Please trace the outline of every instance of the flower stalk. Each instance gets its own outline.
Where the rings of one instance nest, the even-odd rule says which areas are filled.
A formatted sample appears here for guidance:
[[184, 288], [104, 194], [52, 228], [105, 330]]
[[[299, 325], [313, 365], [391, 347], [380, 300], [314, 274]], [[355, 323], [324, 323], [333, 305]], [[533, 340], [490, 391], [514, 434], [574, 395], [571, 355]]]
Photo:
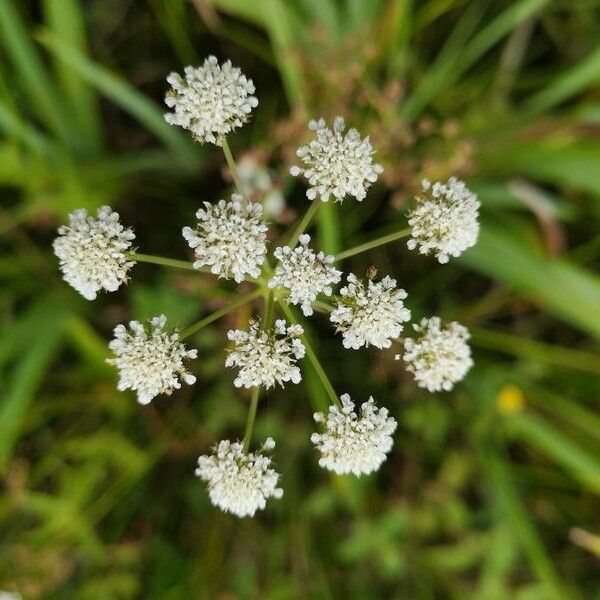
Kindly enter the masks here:
[[181, 340], [185, 339], [196, 333], [208, 325], [242, 306], [261, 296], [263, 293], [262, 289], [258, 288], [252, 292], [244, 295], [235, 302], [215, 311], [199, 321], [183, 330], [180, 335]]
[[138, 253], [136, 252], [131, 252], [126, 254], [127, 258], [135, 261], [182, 269], [191, 270], [196, 270], [190, 262], [158, 256]]
[[[333, 405], [334, 405], [341, 409], [342, 405], [334, 388], [329, 379], [307, 337], [306, 334], [302, 334], [302, 339], [306, 352], [306, 356], [313, 367], [318, 377]], [[279, 305], [289, 321], [295, 324], [298, 322], [291, 308], [284, 301], [279, 301]]]
[[339, 261], [356, 255], [386, 244], [409, 236], [411, 232], [411, 228], [406, 228], [377, 238], [368, 242], [356, 246], [341, 252], [335, 256], [335, 261]]
[[246, 201], [250, 201], [246, 191], [242, 184], [238, 169], [226, 136], [220, 136], [219, 140], [221, 144], [226, 161], [238, 192], [243, 196]]
[[[243, 449], [245, 453], [248, 453], [249, 447], [253, 432], [260, 392], [260, 386], [255, 386], [252, 391], [243, 442]], [[267, 330], [270, 326], [274, 312], [274, 294], [272, 291], [267, 294], [265, 305], [265, 313], [262, 326], [263, 330]]]
[[293, 249], [302, 234], [307, 228], [318, 211], [322, 203], [318, 200], [314, 200], [303, 216], [301, 220], [291, 235], [286, 245]]

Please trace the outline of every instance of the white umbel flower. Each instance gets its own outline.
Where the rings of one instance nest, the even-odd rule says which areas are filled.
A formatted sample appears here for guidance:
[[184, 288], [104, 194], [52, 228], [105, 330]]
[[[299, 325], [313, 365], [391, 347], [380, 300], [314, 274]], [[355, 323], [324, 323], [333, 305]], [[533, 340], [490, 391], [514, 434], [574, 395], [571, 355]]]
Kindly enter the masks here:
[[332, 293], [332, 285], [339, 283], [342, 272], [333, 267], [334, 257], [330, 255], [326, 255], [322, 252], [316, 253], [308, 246], [310, 239], [310, 235], [304, 234], [299, 237], [299, 245], [293, 249], [287, 246], [276, 248], [274, 255], [279, 261], [274, 275], [268, 282], [269, 289], [280, 287], [287, 290], [289, 294], [289, 301], [293, 304], [300, 305], [304, 315], [309, 316], [313, 314], [312, 304], [320, 293], [330, 297]]
[[411, 228], [411, 239], [406, 243], [410, 250], [418, 249], [420, 253], [425, 255], [434, 254], [440, 263], [447, 263], [450, 257], [457, 257], [477, 242], [479, 231], [479, 202], [477, 196], [470, 191], [462, 181], [452, 177], [446, 183], [438, 182], [432, 184], [426, 179], [422, 181], [422, 196], [416, 198], [416, 205], [409, 214], [408, 222]]
[[321, 454], [318, 465], [338, 474], [353, 474], [359, 476], [377, 471], [386, 458], [386, 454], [391, 450], [393, 443], [392, 437], [397, 425], [396, 420], [390, 417], [386, 408], [377, 408], [372, 397], [360, 406], [360, 415], [355, 410], [355, 406], [348, 394], [340, 396], [342, 407], [330, 406], [327, 416], [319, 412], [314, 414], [314, 420], [325, 425], [326, 431], [322, 433], [312, 433], [311, 440]]
[[198, 458], [198, 466], [194, 473], [207, 483], [210, 502], [225, 512], [231, 513], [239, 517], [254, 516], [256, 510], [263, 510], [268, 499], [272, 497], [278, 499], [282, 497], [284, 491], [278, 486], [279, 474], [271, 468], [272, 459], [264, 456], [263, 452], [272, 450], [276, 445], [272, 438], [267, 438], [262, 448], [254, 453], [245, 453], [242, 443], [225, 440], [220, 441], [211, 455], [203, 455]]
[[372, 345], [380, 349], [391, 347], [391, 340], [397, 338], [403, 330], [403, 323], [410, 319], [411, 313], [404, 305], [403, 301], [407, 296], [405, 291], [396, 287], [396, 280], [386, 276], [379, 283], [369, 279], [366, 287], [354, 274], [348, 274], [347, 279], [347, 285], [340, 290], [341, 298], [337, 306], [330, 315], [330, 321], [336, 325], [336, 330], [343, 333], [343, 344], [345, 348], [358, 349], [363, 346]]
[[89, 215], [85, 209], [79, 209], [69, 214], [69, 225], [61, 226], [58, 230], [59, 235], [53, 242], [54, 253], [58, 258], [64, 280], [88, 300], [94, 300], [102, 289], [109, 292], [116, 291], [127, 279], [127, 274], [130, 268], [135, 265], [135, 261], [128, 259], [127, 253], [135, 236], [132, 230], [124, 228], [119, 220], [119, 215], [106, 205], [97, 210], [96, 217]]
[[439, 317], [434, 316], [428, 319], [424, 318], [420, 323], [412, 325], [416, 333], [415, 338], [408, 338], [404, 340], [404, 354], [395, 356], [398, 361], [401, 357], [406, 364], [407, 370], [412, 373], [418, 386], [432, 392], [447, 391], [451, 390], [456, 382], [462, 380], [473, 364], [470, 348], [467, 342], [470, 336], [468, 329], [455, 321], [443, 326]]
[[361, 202], [366, 196], [367, 190], [383, 171], [383, 166], [373, 162], [374, 151], [368, 138], [362, 138], [357, 130], [353, 128], [344, 133], [345, 125], [344, 119], [339, 116], [334, 119], [332, 130], [328, 128], [324, 120], [310, 121], [309, 128], [315, 132], [315, 137], [309, 144], [298, 149], [297, 154], [303, 166], [291, 166], [290, 173], [294, 176], [303, 175], [310, 185], [306, 193], [307, 198], [311, 200], [318, 199], [326, 203], [332, 195], [334, 200], [340, 202], [348, 195]]
[[165, 332], [166, 318], [163, 314], [151, 319], [146, 326], [138, 321], [130, 321], [129, 330], [121, 323], [114, 328], [114, 338], [109, 345], [110, 350], [115, 354], [115, 358], [107, 359], [108, 363], [116, 366], [119, 371], [118, 389], [122, 391], [128, 389], [136, 391], [138, 403], [147, 404], [159, 394], [171, 395], [172, 391], [181, 387], [180, 379], [191, 386], [197, 379], [184, 367], [184, 361], [197, 358], [197, 349], [187, 350], [180, 341], [178, 332]]
[[234, 382], [234, 386], [248, 388], [256, 386], [273, 387], [277, 382], [280, 386], [289, 381], [296, 384], [301, 381], [301, 374], [296, 362], [304, 356], [305, 350], [300, 337], [303, 333], [303, 328], [299, 325], [287, 325], [285, 320], [277, 320], [273, 329], [265, 331], [261, 327], [260, 322], [251, 322], [249, 330], [228, 330], [228, 339], [234, 342], [235, 347], [227, 357], [225, 366], [239, 368], [239, 372]]
[[248, 202], [239, 194], [233, 194], [230, 201], [221, 200], [216, 204], [204, 203], [204, 209], [199, 209], [196, 214], [198, 221], [196, 228], [184, 227], [181, 233], [195, 253], [196, 261], [192, 264], [196, 268], [209, 267], [213, 274], [240, 282], [248, 275], [255, 278], [260, 276], [261, 266], [265, 262], [267, 228], [262, 219], [262, 208], [260, 204]]
[[183, 79], [178, 73], [173, 72], [168, 75], [167, 81], [172, 87], [165, 96], [165, 104], [175, 111], [165, 113], [165, 122], [189, 130], [197, 141], [222, 145], [219, 136], [228, 134], [248, 121], [252, 109], [258, 105], [253, 82], [244, 76], [240, 69], [232, 66], [229, 60], [220, 66], [215, 56], [209, 56], [200, 67], [185, 66]]

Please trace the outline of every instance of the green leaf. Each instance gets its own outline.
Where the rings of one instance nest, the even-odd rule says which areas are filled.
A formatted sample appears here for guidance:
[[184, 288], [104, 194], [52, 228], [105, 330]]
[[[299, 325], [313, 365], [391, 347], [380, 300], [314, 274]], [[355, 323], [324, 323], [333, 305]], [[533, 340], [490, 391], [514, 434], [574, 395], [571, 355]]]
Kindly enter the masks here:
[[508, 431], [510, 436], [521, 440], [531, 445], [551, 459], [562, 465], [566, 471], [580, 481], [584, 486], [600, 495], [600, 457], [595, 457], [576, 445], [555, 428], [534, 414], [524, 412], [520, 412], [506, 421]]
[[12, 0], [0, 0], [0, 37], [13, 64], [13, 76], [17, 81], [21, 81], [24, 87], [26, 97], [30, 102], [41, 121], [46, 123], [63, 141], [78, 147], [80, 137], [43, 63], [23, 24], [20, 16], [14, 6]]
[[[82, 143], [85, 143], [87, 152], [91, 154], [98, 154], [101, 150], [103, 142], [101, 121], [97, 99], [87, 83], [61, 60], [55, 60], [55, 68], [73, 119], [77, 122], [78, 127], [82, 134]], [[84, 20], [80, 5], [77, 0], [44, 0], [44, 8], [49, 29], [59, 38], [74, 47], [84, 55], [87, 51], [87, 39]]]
[[301, 69], [293, 52], [293, 47], [296, 40], [294, 33], [294, 24], [297, 18], [290, 5], [286, 5], [280, 0], [263, 0], [261, 13], [264, 19], [263, 24], [270, 38], [289, 102], [293, 105], [303, 103], [303, 85]]
[[600, 47], [599, 47], [560, 75], [550, 84], [526, 101], [524, 108], [533, 114], [540, 113], [569, 99], [589, 87], [600, 81]]
[[64, 333], [64, 314], [52, 303], [46, 303], [44, 308], [28, 326], [26, 338], [29, 340], [25, 351], [12, 372], [12, 376], [9, 381], [9, 387], [0, 405], [0, 470], [4, 469], [13, 447], [18, 438], [29, 407], [36, 391], [41, 383], [60, 343]]
[[478, 244], [463, 255], [459, 261], [471, 268], [492, 278], [499, 279], [543, 308], [600, 340], [600, 278], [576, 265], [563, 260], [536, 256], [526, 244], [516, 236], [514, 231], [485, 221], [482, 226]]
[[156, 105], [128, 83], [106, 68], [95, 63], [74, 47], [64, 42], [48, 31], [43, 31], [39, 36], [40, 42], [92, 86], [137, 119], [151, 131], [171, 149], [183, 163], [190, 167], [197, 163], [197, 154], [192, 141], [174, 127], [169, 126], [164, 120], [163, 113]]

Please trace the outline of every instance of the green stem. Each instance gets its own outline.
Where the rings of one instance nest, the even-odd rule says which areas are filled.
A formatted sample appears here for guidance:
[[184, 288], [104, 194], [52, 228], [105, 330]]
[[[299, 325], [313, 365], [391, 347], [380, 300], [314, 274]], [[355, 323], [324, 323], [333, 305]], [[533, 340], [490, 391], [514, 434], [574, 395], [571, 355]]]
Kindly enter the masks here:
[[[243, 446], [244, 452], [248, 452], [249, 447], [253, 431], [257, 410], [258, 403], [260, 392], [260, 387], [256, 386], [252, 391], [243, 442]], [[265, 302], [265, 312], [261, 329], [266, 330], [270, 327], [274, 312], [274, 295], [273, 291], [270, 291], [267, 296]]]
[[322, 203], [320, 200], [313, 200], [310, 206], [305, 213], [296, 228], [291, 235], [289, 239], [286, 244], [290, 247], [293, 248], [296, 244], [299, 238], [306, 229], [316, 214], [320, 207]]
[[244, 436], [243, 443], [243, 448], [245, 453], [248, 452], [254, 426], [257, 410], [260, 391], [260, 387], [256, 386], [252, 391]]
[[[341, 409], [342, 405], [340, 400], [332, 384], [323, 368], [305, 333], [302, 337], [306, 352], [306, 356], [313, 367], [332, 403]], [[284, 313], [290, 322], [295, 324], [299, 323], [290, 307], [284, 302], [280, 301], [279, 303]]]
[[266, 330], [270, 328], [273, 317], [274, 311], [274, 293], [271, 289], [268, 294], [266, 300], [265, 312], [264, 319], [262, 325], [262, 329]]
[[338, 261], [361, 253], [396, 240], [406, 237], [411, 234], [411, 228], [406, 228], [378, 238], [341, 252], [335, 256], [335, 260]]
[[130, 252], [126, 254], [127, 258], [135, 261], [155, 264], [170, 267], [192, 270], [196, 270], [190, 262], [173, 259], [157, 256], [137, 253], [135, 252]]
[[249, 201], [248, 195], [242, 185], [237, 166], [226, 137], [224, 136], [220, 136], [220, 140], [223, 150], [225, 157], [227, 163], [232, 176], [236, 187], [239, 193], [248, 201]]
[[180, 341], [196, 333], [211, 323], [228, 314], [234, 310], [255, 299], [262, 295], [263, 291], [260, 288], [252, 292], [244, 295], [235, 302], [215, 311], [203, 319], [183, 330], [180, 335]]

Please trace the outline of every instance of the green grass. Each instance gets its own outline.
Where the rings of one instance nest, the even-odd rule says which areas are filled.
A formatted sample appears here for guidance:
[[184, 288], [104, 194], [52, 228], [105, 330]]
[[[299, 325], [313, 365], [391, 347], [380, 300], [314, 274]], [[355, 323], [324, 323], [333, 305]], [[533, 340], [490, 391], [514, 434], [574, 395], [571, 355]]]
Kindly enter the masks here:
[[[600, 8], [590, 1], [328, 0], [266, 0], [258, 5], [238, 0], [213, 0], [204, 3], [164, 0], [131, 3], [48, 0], [40, 3], [0, 0], [0, 569], [0, 589], [18, 589], [25, 598], [468, 598], [497, 599], [596, 598], [600, 592], [597, 545], [598, 517], [600, 486], [600, 277], [599, 143]], [[390, 353], [343, 351], [323, 318], [312, 319], [309, 336], [336, 390], [386, 405], [399, 423], [394, 451], [378, 475], [359, 479], [333, 476], [318, 468], [310, 445], [311, 415], [329, 402], [317, 375], [307, 367], [302, 385], [270, 392], [260, 399], [255, 438], [274, 436], [285, 497], [255, 519], [240, 521], [215, 511], [194, 474], [195, 459], [217, 440], [243, 432], [249, 396], [233, 389], [231, 373], [223, 368], [225, 331], [250, 317], [247, 307], [203, 329], [193, 340], [199, 351], [197, 385], [141, 408], [131, 394], [116, 392], [116, 375], [104, 362], [111, 329], [118, 322], [161, 313], [182, 328], [234, 299], [230, 290], [197, 273], [138, 263], [128, 288], [88, 304], [60, 280], [50, 245], [58, 225], [73, 208], [112, 204], [135, 229], [140, 252], [187, 259], [180, 233], [202, 201], [214, 201], [228, 193], [219, 153], [198, 145], [162, 120], [165, 75], [212, 52], [239, 65], [257, 84], [260, 114], [231, 140], [235, 156], [253, 145], [281, 178], [291, 209], [305, 210], [304, 188], [285, 175], [309, 118], [343, 116], [369, 136], [386, 171], [362, 205], [323, 206], [314, 232], [323, 248], [334, 253], [406, 224], [402, 212], [423, 176], [441, 179], [456, 173], [481, 195], [482, 229], [479, 245], [446, 267], [408, 252], [402, 242], [351, 259], [343, 266], [361, 272], [372, 266], [399, 279], [415, 317], [436, 313], [472, 328], [475, 368], [453, 392], [433, 396], [417, 390]]]

